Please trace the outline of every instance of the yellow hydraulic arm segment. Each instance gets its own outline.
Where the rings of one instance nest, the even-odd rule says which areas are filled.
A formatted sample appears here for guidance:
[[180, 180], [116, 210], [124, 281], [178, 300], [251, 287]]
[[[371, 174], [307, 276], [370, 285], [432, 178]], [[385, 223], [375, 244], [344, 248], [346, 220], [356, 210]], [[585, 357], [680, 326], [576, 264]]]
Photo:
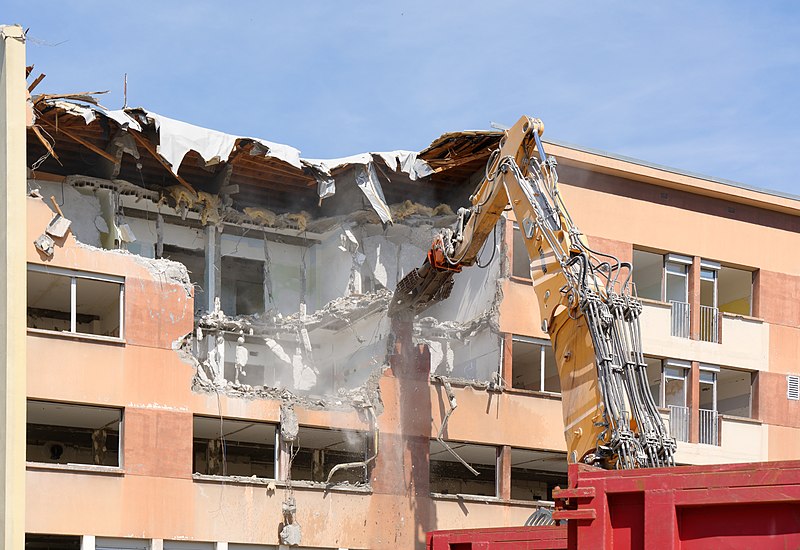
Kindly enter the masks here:
[[555, 159], [545, 155], [540, 138], [544, 128], [542, 121], [524, 116], [505, 134], [487, 162], [485, 177], [471, 197], [471, 208], [460, 208], [456, 225], [437, 234], [423, 266], [414, 270], [398, 283], [390, 308], [390, 315], [415, 314], [450, 294], [453, 274], [477, 262], [478, 253], [509, 203], [519, 224], [529, 256], [534, 290], [537, 295], [543, 329], [550, 334], [560, 377], [564, 423], [569, 462], [583, 462], [609, 468], [656, 467], [674, 465], [675, 440], [667, 433], [650, 391], [641, 346], [639, 321], [642, 305], [632, 293], [630, 264], [590, 249], [586, 239], [574, 225], [559, 194]]

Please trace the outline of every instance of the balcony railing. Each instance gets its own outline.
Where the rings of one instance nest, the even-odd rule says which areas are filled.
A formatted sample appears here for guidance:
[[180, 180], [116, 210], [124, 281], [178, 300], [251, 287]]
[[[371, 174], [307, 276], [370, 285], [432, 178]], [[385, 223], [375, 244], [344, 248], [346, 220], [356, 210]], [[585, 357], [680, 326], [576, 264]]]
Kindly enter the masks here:
[[704, 409], [699, 409], [699, 442], [702, 443], [712, 445], [719, 445], [719, 428], [718, 415], [717, 411]]
[[677, 406], [669, 405], [669, 419], [670, 435], [678, 441], [689, 442], [689, 420], [690, 416], [688, 407]]
[[676, 301], [670, 301], [671, 307], [671, 335], [677, 337], [686, 338], [690, 338], [690, 304], [686, 302]]
[[720, 339], [719, 328], [719, 310], [715, 307], [700, 305], [700, 340], [715, 343], [719, 343]]

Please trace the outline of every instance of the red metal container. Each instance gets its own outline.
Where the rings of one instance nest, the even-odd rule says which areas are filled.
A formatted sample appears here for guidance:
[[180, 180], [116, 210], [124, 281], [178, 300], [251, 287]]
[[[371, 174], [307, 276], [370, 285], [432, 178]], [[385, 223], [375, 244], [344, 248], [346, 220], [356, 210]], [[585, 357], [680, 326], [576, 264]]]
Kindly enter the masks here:
[[522, 527], [430, 532], [427, 546], [431, 550], [497, 550], [545, 548], [593, 549], [757, 549], [800, 549], [800, 461], [777, 462], [614, 471], [601, 470], [581, 465], [570, 465], [568, 488], [554, 491], [556, 503], [555, 519], [567, 520], [567, 527]]

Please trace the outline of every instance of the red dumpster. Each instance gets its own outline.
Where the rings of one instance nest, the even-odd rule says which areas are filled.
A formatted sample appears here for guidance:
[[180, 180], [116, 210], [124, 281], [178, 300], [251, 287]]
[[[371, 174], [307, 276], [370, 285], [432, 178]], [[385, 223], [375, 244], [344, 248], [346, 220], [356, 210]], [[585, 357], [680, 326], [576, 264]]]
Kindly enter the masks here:
[[566, 548], [579, 550], [590, 549], [755, 549], [760, 550], [800, 548], [800, 461], [777, 462], [614, 471], [602, 470], [581, 465], [570, 465], [568, 488], [554, 490], [556, 505], [554, 519], [567, 520], [566, 540], [562, 537], [564, 527], [518, 527], [432, 532], [428, 534], [428, 549], [435, 550]]

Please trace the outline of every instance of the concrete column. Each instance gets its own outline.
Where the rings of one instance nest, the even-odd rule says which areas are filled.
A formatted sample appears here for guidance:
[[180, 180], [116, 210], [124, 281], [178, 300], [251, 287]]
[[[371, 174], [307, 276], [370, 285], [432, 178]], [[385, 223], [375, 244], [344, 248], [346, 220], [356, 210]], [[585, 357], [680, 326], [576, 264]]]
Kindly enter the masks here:
[[0, 390], [0, 508], [0, 529], [3, 533], [2, 548], [9, 549], [24, 549], [25, 527], [25, 455], [26, 433], [26, 245], [26, 109], [27, 94], [26, 83], [25, 36], [20, 26], [2, 26], [0, 30], [0, 146], [0, 179], [5, 185], [0, 197], [0, 278], [2, 290], [0, 294]]
[[497, 486], [498, 492], [497, 496], [502, 499], [507, 500], [511, 498], [511, 447], [507, 445], [498, 448], [497, 473]]
[[215, 545], [215, 550], [228, 550], [228, 542], [216, 542]]
[[688, 440], [692, 443], [699, 443], [699, 412], [700, 390], [699, 382], [700, 374], [700, 365], [698, 361], [692, 361], [688, 381], [688, 386], [687, 390], [688, 398], [690, 431]]
[[96, 544], [96, 537], [93, 535], [83, 535], [81, 538], [81, 550], [95, 550]]
[[219, 232], [214, 225], [207, 225], [205, 228], [205, 276], [204, 280], [205, 302], [203, 305], [207, 311], [214, 311], [215, 307], [215, 298], [219, 297], [221, 293], [221, 241]]
[[150, 546], [150, 550], [163, 550], [164, 546], [164, 542], [163, 539], [152, 539], [151, 542]]
[[700, 293], [701, 281], [700, 277], [701, 269], [700, 265], [701, 257], [694, 256], [691, 267], [689, 265], [688, 280], [688, 301], [690, 305], [690, 338], [693, 340], [700, 340]]

